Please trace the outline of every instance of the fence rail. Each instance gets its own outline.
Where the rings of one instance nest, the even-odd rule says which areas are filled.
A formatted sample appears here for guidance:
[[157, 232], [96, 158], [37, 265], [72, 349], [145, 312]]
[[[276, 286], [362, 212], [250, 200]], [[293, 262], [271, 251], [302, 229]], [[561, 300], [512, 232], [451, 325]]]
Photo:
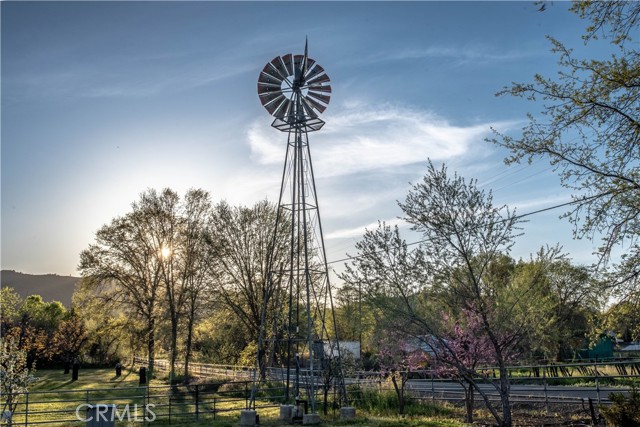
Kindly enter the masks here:
[[[221, 417], [236, 417], [239, 410], [248, 408], [250, 399], [252, 370], [248, 368], [220, 365], [192, 364], [192, 373], [203, 377], [223, 375], [230, 379], [194, 385], [152, 386], [74, 390], [37, 391], [19, 395], [19, 404], [12, 418], [14, 426], [46, 425], [61, 426], [82, 426], [86, 424], [83, 418], [89, 405], [104, 404], [115, 405], [118, 420], [150, 421], [163, 420], [164, 425], [186, 418], [196, 420]], [[608, 404], [609, 392], [629, 393], [632, 383], [640, 384], [640, 361], [623, 363], [587, 364], [535, 367], [516, 367], [511, 369], [511, 402], [545, 407], [571, 405], [584, 407], [588, 399], [601, 404]], [[438, 378], [433, 371], [414, 372], [407, 383], [407, 398], [420, 401], [463, 401], [465, 391], [460, 384], [449, 379]], [[350, 399], [356, 407], [364, 392], [392, 392], [380, 373], [361, 372], [345, 381], [350, 391]], [[257, 409], [279, 405], [284, 399], [283, 387], [263, 388], [254, 404]], [[478, 380], [483, 392], [492, 400], [498, 400], [498, 394], [491, 384], [494, 374], [489, 368], [485, 373], [485, 378]], [[270, 379], [277, 381], [285, 378], [286, 370], [270, 370]], [[159, 370], [168, 369], [168, 363], [160, 359], [156, 366]]]
[[[12, 426], [50, 425], [57, 426], [84, 426], [87, 422], [87, 410], [99, 405], [114, 405], [114, 420], [149, 422], [164, 419], [168, 424], [178, 419], [187, 417], [192, 419], [209, 418], [215, 419], [223, 414], [235, 412], [249, 407], [249, 400], [251, 388], [251, 381], [235, 381], [230, 383], [221, 383], [201, 384], [190, 386], [142, 386], [138, 387], [78, 390], [36, 391], [17, 395], [20, 403], [12, 415]], [[266, 388], [261, 390], [264, 398], [254, 403], [254, 408], [263, 408], [278, 405], [274, 402], [282, 400], [283, 396], [279, 388]]]

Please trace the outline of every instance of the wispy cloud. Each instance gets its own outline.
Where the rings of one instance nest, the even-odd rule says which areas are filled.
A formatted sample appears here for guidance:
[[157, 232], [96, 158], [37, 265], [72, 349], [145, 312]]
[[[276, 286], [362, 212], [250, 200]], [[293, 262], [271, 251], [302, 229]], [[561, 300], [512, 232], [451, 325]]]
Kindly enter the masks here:
[[[572, 201], [568, 194], [559, 194], [551, 196], [546, 196], [530, 199], [510, 202], [509, 206], [517, 208], [519, 214], [523, 214], [529, 212]], [[554, 214], [558, 215], [565, 211], [559, 210]]]
[[203, 86], [246, 73], [255, 73], [255, 64], [243, 57], [223, 62], [214, 58], [204, 61], [194, 55], [174, 55], [150, 54], [142, 59], [135, 57], [113, 58], [109, 61], [102, 59], [91, 62], [68, 61], [62, 69], [31, 69], [27, 72], [7, 76], [7, 83], [16, 88], [24, 95], [33, 94], [39, 96], [72, 96], [84, 98], [137, 98], [166, 93], [170, 94]]
[[366, 57], [354, 58], [352, 63], [360, 65], [380, 63], [394, 61], [406, 61], [424, 59], [436, 59], [450, 62], [456, 65], [481, 64], [491, 64], [516, 61], [535, 56], [540, 52], [524, 49], [509, 51], [498, 50], [494, 47], [478, 44], [474, 45], [446, 46], [431, 46], [407, 47], [402, 49], [377, 51], [377, 52]]
[[442, 46], [432, 46], [424, 48], [411, 48], [394, 52], [389, 54], [385, 58], [391, 60], [401, 60], [427, 58], [445, 58], [454, 59], [465, 63], [472, 62], [503, 62], [521, 59], [532, 55], [531, 52], [521, 50], [517, 51], [496, 51], [485, 46], [477, 45], [475, 46], [464, 46], [460, 47]]
[[[324, 237], [327, 239], [361, 238], [364, 234], [366, 230], [373, 230], [378, 228], [378, 222], [373, 222], [368, 224], [351, 228], [348, 228], [336, 230], [329, 233]], [[394, 226], [409, 225], [399, 218], [392, 218], [384, 221], [386, 225], [393, 227]]]
[[[396, 168], [415, 163], [425, 161], [428, 157], [439, 162], [460, 157], [468, 153], [473, 142], [477, 142], [490, 133], [490, 127], [508, 127], [511, 123], [481, 123], [468, 126], [455, 125], [431, 112], [388, 104], [376, 107], [352, 102], [346, 104], [327, 117], [327, 125], [319, 132], [310, 136], [313, 146], [312, 150], [315, 172], [319, 177], [335, 176], [388, 168]], [[251, 150], [253, 160], [261, 164], [273, 164], [282, 162], [283, 144], [283, 134], [264, 126], [264, 122], [260, 120], [251, 125], [247, 135]]]

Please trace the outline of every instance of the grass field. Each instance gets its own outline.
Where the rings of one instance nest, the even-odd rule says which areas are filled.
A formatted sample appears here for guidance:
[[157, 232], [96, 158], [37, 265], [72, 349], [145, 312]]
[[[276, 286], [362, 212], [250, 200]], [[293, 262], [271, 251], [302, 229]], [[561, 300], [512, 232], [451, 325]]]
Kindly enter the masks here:
[[139, 378], [137, 374], [123, 369], [121, 377], [116, 377], [114, 369], [80, 369], [79, 376], [77, 381], [71, 381], [71, 374], [63, 374], [62, 368], [59, 370], [40, 370], [36, 371], [36, 376], [40, 380], [30, 388], [30, 391], [44, 391], [67, 390], [73, 389], [77, 390], [103, 388], [137, 387]]
[[[192, 426], [235, 427], [239, 426], [240, 410], [246, 407], [245, 393], [246, 387], [208, 387], [203, 385], [198, 388], [198, 400], [199, 422], [195, 420], [195, 410], [194, 387], [169, 387], [163, 380], [153, 380], [149, 387], [139, 386], [137, 373], [124, 370], [122, 376], [116, 377], [113, 369], [80, 369], [78, 381], [71, 381], [71, 374], [63, 374], [61, 370], [47, 370], [37, 371], [38, 382], [31, 387], [29, 396], [22, 399], [14, 417], [14, 425], [73, 426], [85, 426], [85, 422], [78, 420], [78, 416], [86, 417], [86, 404], [117, 404], [116, 426], [129, 427], [145, 425], [158, 426]], [[334, 412], [322, 417], [322, 426], [403, 427], [423, 426], [428, 427], [461, 427], [462, 414], [457, 408], [411, 404], [407, 407], [407, 416], [396, 416], [392, 401], [394, 396], [386, 396], [387, 403], [376, 401], [374, 407], [369, 404], [368, 409], [359, 408], [356, 420], [339, 420]], [[283, 425], [278, 421], [279, 404], [271, 402], [260, 402], [257, 409], [261, 425], [268, 426]], [[143, 409], [147, 403], [153, 404], [152, 413], [145, 413]], [[271, 405], [266, 408], [259, 405]]]

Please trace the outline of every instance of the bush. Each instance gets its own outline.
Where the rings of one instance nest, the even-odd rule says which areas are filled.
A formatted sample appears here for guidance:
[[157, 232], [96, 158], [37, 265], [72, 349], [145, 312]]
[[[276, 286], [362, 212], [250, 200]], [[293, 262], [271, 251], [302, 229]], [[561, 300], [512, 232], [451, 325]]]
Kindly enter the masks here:
[[617, 427], [640, 427], [640, 393], [634, 386], [628, 397], [621, 393], [611, 393], [609, 398], [612, 402], [611, 407], [602, 408], [601, 412], [608, 424]]

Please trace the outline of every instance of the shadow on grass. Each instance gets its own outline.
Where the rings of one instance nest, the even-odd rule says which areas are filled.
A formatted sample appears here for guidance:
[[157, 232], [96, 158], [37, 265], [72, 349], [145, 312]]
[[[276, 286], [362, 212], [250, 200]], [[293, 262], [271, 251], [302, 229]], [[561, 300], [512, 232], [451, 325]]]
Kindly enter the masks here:
[[65, 382], [54, 386], [48, 387], [49, 390], [56, 390], [70, 385], [76, 382], [70, 379]]

